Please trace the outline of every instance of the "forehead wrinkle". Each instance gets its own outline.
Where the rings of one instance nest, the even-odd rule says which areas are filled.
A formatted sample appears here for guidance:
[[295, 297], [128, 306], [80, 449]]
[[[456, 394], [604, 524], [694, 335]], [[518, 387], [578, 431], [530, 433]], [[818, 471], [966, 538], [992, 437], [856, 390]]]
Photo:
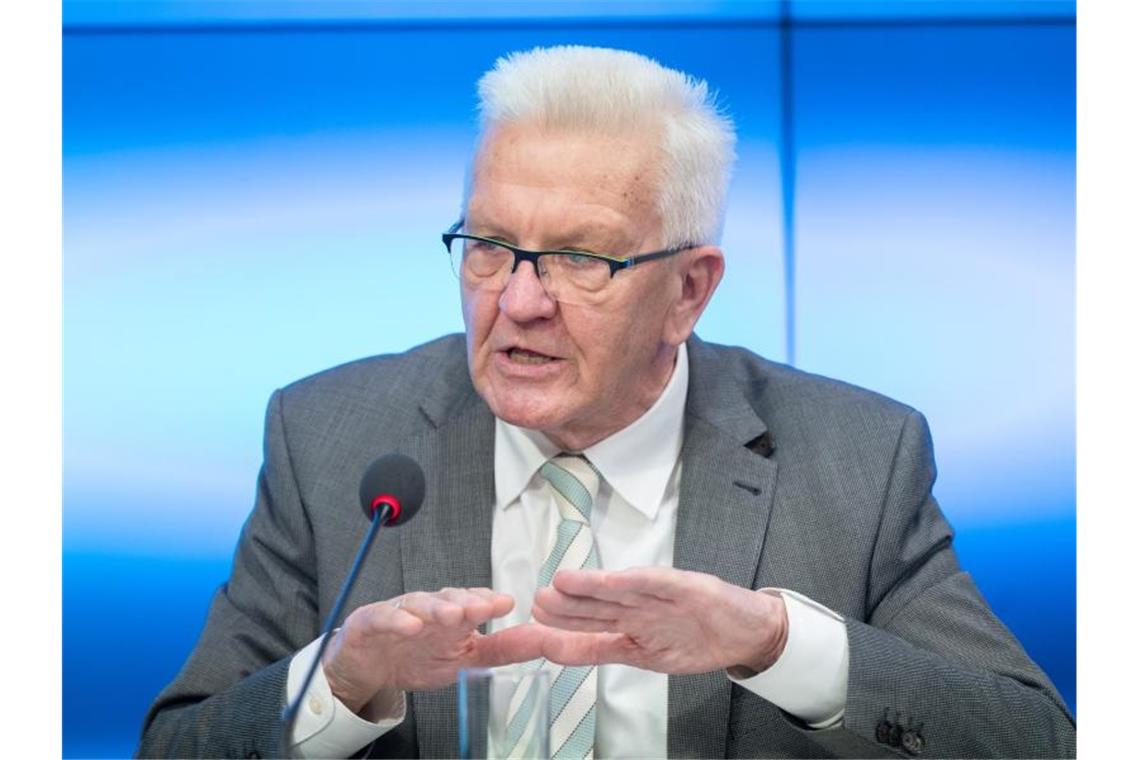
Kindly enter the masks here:
[[487, 226], [479, 232], [490, 233], [491, 227], [517, 245], [534, 248], [586, 247], [618, 255], [635, 251], [660, 234], [661, 220], [655, 192], [660, 168], [650, 135], [617, 135], [547, 130], [524, 124], [497, 125], [483, 135], [475, 155], [466, 217], [472, 226]]
[[[652, 206], [656, 188], [661, 178], [661, 162], [664, 156], [652, 129], [637, 133], [619, 134], [539, 129], [527, 124], [500, 125], [485, 134], [478, 147], [475, 158], [476, 171], [504, 171], [527, 176], [531, 183], [539, 186], [544, 178], [553, 183], [560, 183], [566, 176], [550, 167], [558, 165], [558, 159], [569, 153], [583, 153], [584, 160], [574, 164], [575, 176], [589, 180], [593, 187], [615, 198], [647, 200]], [[604, 160], [596, 160], [600, 151], [605, 151]]]
[[[624, 246], [634, 242], [629, 231], [637, 225], [637, 221], [598, 200], [563, 199], [560, 192], [543, 192], [537, 197], [528, 191], [535, 186], [517, 183], [493, 183], [495, 192], [481, 192], [477, 183], [468, 208], [469, 230], [478, 234], [501, 235], [518, 244], [525, 239], [533, 246], [545, 249], [588, 244], [605, 250], [606, 246]], [[564, 217], [573, 215], [569, 221]]]

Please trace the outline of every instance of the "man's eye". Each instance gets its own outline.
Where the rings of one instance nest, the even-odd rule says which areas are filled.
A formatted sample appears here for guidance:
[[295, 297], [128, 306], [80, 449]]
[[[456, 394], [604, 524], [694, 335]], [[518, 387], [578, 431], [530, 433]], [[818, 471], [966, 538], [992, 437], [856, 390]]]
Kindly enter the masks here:
[[582, 252], [567, 252], [563, 257], [566, 262], [572, 266], [582, 267], [592, 265], [599, 263], [597, 259], [588, 253]]
[[501, 250], [501, 246], [494, 241], [489, 240], [469, 239], [467, 241], [468, 250], [488, 251], [493, 250]]

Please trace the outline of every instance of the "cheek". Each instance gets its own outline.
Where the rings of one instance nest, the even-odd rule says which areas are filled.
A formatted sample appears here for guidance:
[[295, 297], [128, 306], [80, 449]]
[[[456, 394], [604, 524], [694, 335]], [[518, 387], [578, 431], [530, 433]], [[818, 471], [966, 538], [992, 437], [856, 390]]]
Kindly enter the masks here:
[[484, 293], [463, 291], [461, 295], [463, 320], [469, 344], [477, 346], [483, 343], [487, 337], [494, 320], [497, 310], [495, 303]]
[[468, 369], [473, 382], [477, 388], [484, 388], [488, 369], [487, 346], [495, 311], [486, 309], [486, 298], [464, 292], [462, 296], [462, 311], [465, 330], [465, 339]]
[[641, 345], [644, 339], [630, 314], [616, 310], [601, 314], [596, 313], [586, 318], [575, 320], [573, 326], [567, 318], [567, 326], [578, 353], [578, 373], [584, 384], [589, 385], [591, 393], [603, 392], [614, 392], [618, 383], [629, 374], [627, 366], [640, 363], [643, 352]]
[[587, 353], [593, 377], [605, 385], [609, 393], [621, 388], [628, 388], [643, 376], [645, 368], [651, 365], [660, 347], [663, 332], [661, 315], [645, 306], [646, 301], [639, 305], [611, 312], [595, 322], [587, 334], [594, 339], [586, 344], [594, 348]]

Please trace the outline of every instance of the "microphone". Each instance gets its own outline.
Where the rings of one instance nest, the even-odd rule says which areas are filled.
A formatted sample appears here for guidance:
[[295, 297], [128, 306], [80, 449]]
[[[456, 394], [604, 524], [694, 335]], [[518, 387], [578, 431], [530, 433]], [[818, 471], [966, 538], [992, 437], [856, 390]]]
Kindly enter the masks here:
[[425, 491], [424, 475], [418, 464], [409, 457], [393, 453], [379, 458], [370, 465], [362, 478], [359, 493], [361, 506], [367, 519], [373, 520], [377, 512], [381, 513], [381, 520], [386, 526], [393, 527], [410, 520], [421, 506]]
[[316, 655], [308, 670], [296, 699], [283, 710], [281, 718], [280, 756], [284, 758], [289, 756], [293, 728], [302, 702], [325, 652], [333, 626], [340, 616], [343, 607], [378, 531], [381, 526], [394, 527], [406, 522], [416, 514], [421, 506], [425, 495], [425, 479], [421, 467], [408, 456], [392, 452], [373, 461], [362, 477], [359, 491], [360, 505], [371, 525], [323, 628]]

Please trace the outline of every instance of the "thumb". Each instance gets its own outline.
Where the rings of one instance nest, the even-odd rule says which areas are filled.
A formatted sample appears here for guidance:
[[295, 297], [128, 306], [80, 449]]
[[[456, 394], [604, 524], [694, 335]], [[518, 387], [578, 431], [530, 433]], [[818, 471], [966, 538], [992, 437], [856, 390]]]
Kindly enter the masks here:
[[531, 623], [517, 625], [492, 634], [481, 636], [476, 640], [474, 652], [475, 664], [481, 667], [493, 667], [529, 661], [543, 657], [542, 646], [544, 637], [543, 626]]
[[511, 653], [516, 657], [508, 662], [517, 662], [541, 657], [558, 664], [572, 666], [616, 663], [631, 664], [631, 653], [636, 647], [627, 635], [620, 633], [593, 633], [569, 631], [536, 623], [529, 623], [504, 630], [486, 638], [498, 638], [493, 646], [502, 654]]
[[543, 626], [544, 630], [542, 641], [542, 655], [551, 661], [566, 666], [597, 665], [615, 663], [622, 664], [632, 664], [631, 656], [636, 646], [626, 634], [609, 632], [605, 633], [576, 632]]

